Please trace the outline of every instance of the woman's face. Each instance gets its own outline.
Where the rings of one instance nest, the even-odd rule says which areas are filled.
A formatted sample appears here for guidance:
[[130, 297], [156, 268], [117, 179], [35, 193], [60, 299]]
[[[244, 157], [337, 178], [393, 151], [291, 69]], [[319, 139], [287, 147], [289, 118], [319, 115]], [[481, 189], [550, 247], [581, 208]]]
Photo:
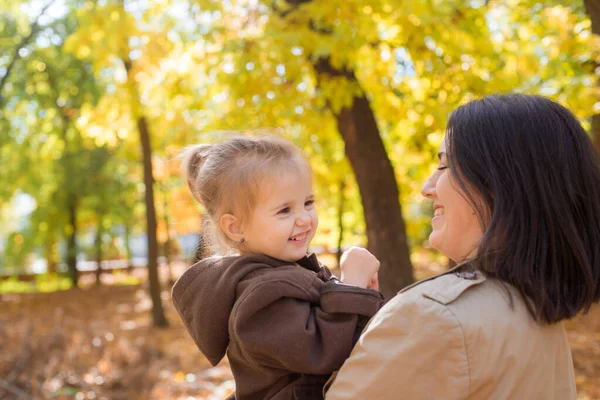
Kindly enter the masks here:
[[483, 234], [476, 212], [458, 185], [453, 179], [448, 164], [448, 160], [445, 143], [442, 143], [438, 156], [439, 160], [437, 169], [427, 180], [421, 190], [423, 196], [433, 201], [434, 215], [431, 223], [433, 229], [429, 239], [431, 245], [449, 258], [458, 263], [476, 255], [478, 246]]

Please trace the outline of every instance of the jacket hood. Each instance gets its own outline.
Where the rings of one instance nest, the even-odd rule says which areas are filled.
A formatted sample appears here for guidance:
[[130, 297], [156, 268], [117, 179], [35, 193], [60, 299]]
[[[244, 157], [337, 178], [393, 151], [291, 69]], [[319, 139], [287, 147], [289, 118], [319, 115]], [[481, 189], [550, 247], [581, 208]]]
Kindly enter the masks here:
[[172, 290], [172, 300], [186, 327], [199, 349], [207, 358], [213, 366], [219, 363], [225, 355], [229, 344], [229, 319], [236, 300], [236, 289], [239, 283], [247, 275], [255, 270], [275, 266], [276, 261], [266, 256], [257, 255], [255, 256], [213, 257], [202, 260], [192, 266], [177, 280]]

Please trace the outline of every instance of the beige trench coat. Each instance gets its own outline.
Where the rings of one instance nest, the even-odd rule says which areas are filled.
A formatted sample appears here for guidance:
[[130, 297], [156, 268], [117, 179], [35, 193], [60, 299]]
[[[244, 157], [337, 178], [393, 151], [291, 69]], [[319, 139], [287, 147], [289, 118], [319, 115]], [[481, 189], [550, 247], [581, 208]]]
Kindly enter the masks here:
[[451, 271], [419, 283], [405, 289], [387, 303], [371, 321], [330, 386], [326, 396], [326, 400], [367, 399], [433, 399], [440, 400], [469, 399], [485, 399], [570, 400], [577, 398], [572, 358], [563, 323], [544, 325], [536, 323], [529, 314], [521, 298], [513, 288], [509, 289], [514, 303], [512, 309], [506, 289], [495, 280], [487, 279], [479, 272], [473, 273]]

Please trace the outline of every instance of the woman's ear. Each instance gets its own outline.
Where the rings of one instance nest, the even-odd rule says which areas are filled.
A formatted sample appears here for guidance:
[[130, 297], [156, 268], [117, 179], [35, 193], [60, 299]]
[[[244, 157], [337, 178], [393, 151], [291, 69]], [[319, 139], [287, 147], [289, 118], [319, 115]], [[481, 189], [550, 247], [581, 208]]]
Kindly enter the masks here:
[[243, 238], [243, 233], [241, 225], [241, 221], [233, 215], [227, 213], [222, 215], [219, 221], [220, 227], [222, 231], [226, 234], [228, 238], [235, 242], [240, 242]]

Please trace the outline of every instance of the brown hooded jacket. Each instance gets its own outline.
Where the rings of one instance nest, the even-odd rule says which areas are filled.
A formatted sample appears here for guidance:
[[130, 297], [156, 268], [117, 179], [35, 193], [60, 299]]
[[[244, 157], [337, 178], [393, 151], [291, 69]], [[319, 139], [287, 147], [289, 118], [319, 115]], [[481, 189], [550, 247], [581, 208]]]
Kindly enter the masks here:
[[214, 257], [200, 261], [187, 270], [174, 285], [172, 293], [173, 302], [187, 329], [201, 351], [214, 366], [227, 354], [236, 383], [235, 400], [263, 400], [322, 399], [321, 388], [331, 373], [339, 368], [348, 356], [366, 323], [382, 305], [382, 297], [379, 292], [344, 284], [331, 274], [327, 268], [321, 266], [314, 254], [293, 263], [274, 259], [265, 255]]

